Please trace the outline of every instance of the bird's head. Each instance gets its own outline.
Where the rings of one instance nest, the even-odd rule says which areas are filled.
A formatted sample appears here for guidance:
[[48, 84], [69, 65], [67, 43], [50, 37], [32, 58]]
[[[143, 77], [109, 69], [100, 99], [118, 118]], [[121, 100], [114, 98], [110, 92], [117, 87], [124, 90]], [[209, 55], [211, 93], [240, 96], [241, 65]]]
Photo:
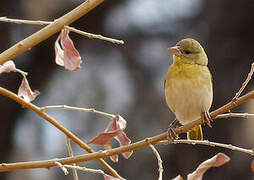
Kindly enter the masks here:
[[168, 49], [175, 56], [174, 59], [176, 61], [180, 63], [195, 64], [204, 65], [205, 67], [208, 63], [208, 59], [204, 50], [202, 47], [199, 43], [199, 42], [193, 39], [187, 38], [189, 39], [184, 39], [180, 41], [174, 46]]

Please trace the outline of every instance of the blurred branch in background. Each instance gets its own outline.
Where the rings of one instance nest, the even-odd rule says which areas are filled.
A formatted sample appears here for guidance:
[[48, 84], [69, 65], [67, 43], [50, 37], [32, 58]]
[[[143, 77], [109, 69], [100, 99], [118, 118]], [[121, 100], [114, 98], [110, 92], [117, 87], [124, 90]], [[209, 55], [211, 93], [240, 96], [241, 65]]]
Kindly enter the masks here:
[[[64, 28], [68, 29], [68, 30], [79, 34], [85, 36], [89, 38], [95, 38], [107, 41], [118, 44], [124, 44], [124, 42], [123, 40], [119, 40], [111, 38], [105, 37], [99, 34], [95, 34], [82, 31], [77, 29], [73, 27], [68, 26], [64, 26]], [[54, 22], [47, 21], [35, 20], [31, 20], [13, 19], [5, 17], [0, 17], [0, 21], [4, 22], [20, 24], [40, 25], [47, 25], [52, 23]]]
[[103, 2], [103, 0], [88, 0], [83, 3], [68, 13], [54, 21], [54, 22], [38, 31], [25, 39], [19, 42], [10, 48], [6, 50], [0, 54], [0, 64], [2, 64], [7, 61], [12, 59], [21, 54], [29, 50], [36, 45], [45, 40], [54, 34], [60, 31], [64, 26], [68, 25], [81, 17], [86, 14], [91, 10]]

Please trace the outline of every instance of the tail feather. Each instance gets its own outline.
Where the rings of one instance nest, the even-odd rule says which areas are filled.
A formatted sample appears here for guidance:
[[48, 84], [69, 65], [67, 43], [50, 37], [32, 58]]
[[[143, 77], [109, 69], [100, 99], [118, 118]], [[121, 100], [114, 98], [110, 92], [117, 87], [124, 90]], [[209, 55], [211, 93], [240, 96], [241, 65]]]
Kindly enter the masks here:
[[197, 126], [196, 126], [191, 129], [191, 131], [187, 132], [187, 139], [190, 140], [203, 140], [203, 136], [202, 129], [201, 125]]

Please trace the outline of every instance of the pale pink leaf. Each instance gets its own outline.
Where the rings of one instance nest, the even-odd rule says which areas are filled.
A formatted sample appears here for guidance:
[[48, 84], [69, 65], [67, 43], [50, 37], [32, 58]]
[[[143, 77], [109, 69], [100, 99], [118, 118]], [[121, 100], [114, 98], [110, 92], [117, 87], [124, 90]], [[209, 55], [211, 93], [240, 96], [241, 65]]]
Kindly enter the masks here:
[[228, 156], [223, 153], [218, 153], [218, 154], [207, 160], [200, 164], [196, 170], [192, 173], [187, 175], [187, 180], [202, 180], [202, 178], [204, 174], [209, 168], [213, 167], [217, 167], [221, 166], [229, 161], [231, 159]]
[[104, 180], [122, 180], [120, 178], [116, 178], [106, 174], [102, 175], [104, 176]]
[[2, 65], [0, 65], [0, 74], [4, 72], [6, 73], [14, 71], [13, 72], [17, 71], [16, 70], [16, 68], [14, 62], [11, 60], [10, 60], [6, 62]]
[[[70, 71], [77, 71], [81, 69], [81, 68], [80, 64], [82, 63], [80, 55], [69, 36], [69, 30], [65, 29], [63, 29], [57, 39], [55, 43], [55, 49], [56, 59], [55, 57], [56, 64], [60, 65], [66, 67], [64, 68]], [[59, 40], [61, 44], [61, 46], [60, 47]]]
[[[119, 129], [124, 130], [126, 127], [126, 120], [119, 115], [117, 115], [113, 120], [112, 126], [112, 130]], [[123, 131], [122, 131], [115, 137], [114, 138], [119, 142], [120, 146], [122, 146], [127, 145], [131, 143], [131, 141]], [[130, 151], [122, 153], [123, 157], [127, 159], [130, 157], [133, 152], [134, 151]]]
[[21, 84], [18, 90], [18, 96], [23, 98], [26, 102], [29, 102], [33, 101], [36, 97], [37, 96], [41, 93], [40, 92], [36, 90], [33, 92], [30, 87], [28, 82], [25, 76], [23, 76], [23, 79]]
[[118, 135], [121, 131], [120, 129], [112, 131], [102, 133], [97, 136], [88, 142], [88, 144], [91, 144], [104, 145], [110, 141], [110, 139]]
[[112, 130], [119, 129], [124, 130], [126, 128], [126, 124], [127, 124], [125, 119], [119, 115], [116, 115], [114, 119], [113, 120], [112, 126]]
[[[112, 149], [111, 144], [111, 142], [109, 141], [104, 145], [104, 149], [107, 150], [111, 150]], [[116, 162], [114, 163], [118, 162], [118, 155], [117, 154], [115, 155], [110, 156], [110, 159], [114, 162]]]
[[182, 180], [184, 179], [180, 176], [182, 175], [178, 175], [178, 176], [171, 180]]
[[[113, 137], [119, 142], [120, 146], [128, 145], [132, 142], [131, 141], [126, 135], [122, 130], [116, 137]], [[122, 153], [123, 157], [127, 159], [132, 155], [133, 151], [129, 151]]]

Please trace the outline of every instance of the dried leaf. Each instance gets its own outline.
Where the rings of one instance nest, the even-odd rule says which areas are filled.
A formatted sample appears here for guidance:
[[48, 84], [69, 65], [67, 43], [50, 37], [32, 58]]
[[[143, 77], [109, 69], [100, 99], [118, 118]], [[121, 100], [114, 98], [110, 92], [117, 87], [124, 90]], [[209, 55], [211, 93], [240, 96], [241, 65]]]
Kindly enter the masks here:
[[[120, 146], [122, 146], [127, 145], [131, 143], [131, 141], [122, 130], [116, 137], [113, 137], [119, 142]], [[129, 151], [122, 153], [123, 157], [127, 159], [132, 155], [133, 151]]]
[[[108, 150], [112, 149], [110, 140], [113, 138], [114, 138], [119, 142], [120, 146], [122, 146], [127, 145], [131, 143], [131, 141], [126, 135], [123, 131], [126, 127], [126, 121], [120, 115], [116, 115], [111, 124], [111, 122], [110, 121], [112, 131], [103, 132], [88, 142], [88, 144], [93, 144], [104, 145], [104, 147], [107, 151]], [[134, 151], [130, 151], [122, 153], [123, 157], [127, 159], [130, 157], [133, 152]], [[114, 155], [109, 158], [114, 162], [118, 162], [118, 155]], [[105, 129], [108, 130], [108, 127]]]
[[[60, 65], [66, 67], [64, 68], [70, 71], [77, 71], [81, 69], [81, 68], [80, 64], [82, 63], [80, 55], [69, 36], [69, 30], [65, 29], [63, 29], [57, 39], [55, 43], [55, 49], [56, 59], [55, 57], [56, 64]], [[61, 45], [60, 47], [59, 41], [60, 40]]]
[[209, 168], [213, 167], [217, 167], [221, 166], [229, 161], [231, 159], [228, 156], [222, 153], [218, 153], [218, 154], [207, 160], [200, 164], [196, 170], [192, 173], [187, 176], [187, 180], [202, 180], [202, 178], [204, 174]]
[[104, 175], [104, 180], [121, 180], [121, 179], [110, 176], [111, 175], [104, 174], [103, 177]]
[[[109, 141], [104, 145], [104, 149], [107, 150], [111, 150], [112, 149], [111, 144], [111, 142]], [[116, 162], [114, 163], [118, 162], [118, 155], [117, 154], [115, 155], [110, 156], [110, 159], [114, 162]]]
[[30, 87], [28, 82], [25, 76], [23, 76], [23, 79], [21, 84], [18, 90], [18, 96], [23, 98], [26, 102], [29, 102], [33, 101], [36, 97], [37, 96], [41, 93], [40, 92], [36, 90], [33, 92]]
[[[112, 130], [119, 129], [124, 130], [126, 127], [126, 120], [119, 115], [117, 115], [113, 120], [112, 126]], [[115, 137], [114, 138], [119, 142], [120, 146], [122, 146], [127, 145], [131, 143], [131, 141], [123, 131], [122, 131]], [[134, 151], [130, 151], [122, 153], [123, 157], [127, 159], [130, 157], [133, 152]]]
[[126, 128], [126, 124], [127, 124], [125, 119], [119, 115], [116, 115], [114, 119], [113, 120], [112, 126], [112, 130], [119, 129], [124, 130]]
[[88, 144], [92, 144], [103, 145], [107, 144], [110, 140], [112, 138], [118, 135], [121, 131], [122, 130], [118, 129], [117, 130], [106, 132], [100, 134], [88, 142]]
[[11, 60], [10, 60], [6, 62], [2, 65], [0, 65], [0, 74], [4, 72], [6, 73], [14, 71], [13, 72], [17, 71], [16, 70], [16, 68], [14, 62]]

